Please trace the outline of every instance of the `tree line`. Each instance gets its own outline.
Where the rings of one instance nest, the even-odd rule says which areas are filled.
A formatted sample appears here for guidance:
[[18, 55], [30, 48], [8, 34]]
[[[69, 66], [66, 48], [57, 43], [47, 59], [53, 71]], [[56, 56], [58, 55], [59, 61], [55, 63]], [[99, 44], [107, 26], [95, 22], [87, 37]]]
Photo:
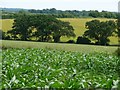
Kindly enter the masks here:
[[[18, 15], [14, 20], [13, 26], [12, 28], [14, 29], [7, 31], [9, 32], [5, 32], [7, 33], [1, 31], [2, 33], [2, 39], [20, 40], [25, 41], [29, 41], [31, 40], [43, 42], [61, 42], [60, 38], [63, 36], [71, 37], [75, 37], [76, 36], [74, 32], [74, 28], [71, 26], [69, 22], [66, 22], [56, 19], [57, 18], [50, 15], [34, 15], [32, 14], [30, 15], [23, 12], [24, 13], [18, 14]], [[76, 43], [74, 40], [69, 40], [68, 43], [86, 44], [90, 44], [105, 45], [109, 45], [110, 40], [109, 39], [110, 36], [117, 35], [118, 31], [117, 30], [117, 22], [112, 20], [103, 22], [102, 20], [102, 22], [98, 20], [91, 20], [93, 21], [86, 22], [85, 28], [86, 26], [86, 30], [87, 29], [82, 36], [77, 37]], [[93, 40], [94, 42], [94, 43], [92, 42]]]
[[67, 18], [82, 17], [87, 17], [100, 18], [98, 17], [105, 18], [117, 18], [118, 17], [118, 13], [114, 12], [112, 12], [104, 11], [104, 10], [100, 12], [97, 10], [92, 10], [88, 11], [84, 10], [83, 11], [75, 10], [64, 10], [66, 11], [58, 10], [54, 9], [56, 8], [53, 8], [49, 9], [38, 10], [32, 9], [27, 11], [31, 13], [46, 14], [50, 14], [56, 16], [58, 18]]
[[118, 16], [118, 13], [117, 12], [113, 12], [103, 11], [99, 12], [98, 10], [92, 10], [88, 11], [84, 10], [83, 11], [73, 10], [64, 10], [66, 11], [58, 10], [54, 9], [56, 8], [53, 8], [49, 9], [38, 10], [34, 9], [29, 9], [27, 10], [21, 9], [17, 12], [10, 12], [7, 10], [6, 12], [4, 8], [2, 11], [2, 18], [5, 19], [10, 19], [15, 18], [18, 13], [22, 11], [26, 12], [30, 14], [38, 14], [47, 15], [51, 15], [57, 18], [75, 18], [86, 17], [101, 18], [115, 18], [115, 20]]
[[69, 22], [64, 22], [59, 20], [52, 16], [48, 15], [31, 15], [23, 14], [19, 14], [15, 19], [13, 25], [13, 29], [8, 31], [6, 35], [5, 34], [4, 32], [3, 35], [3, 39], [6, 39], [21, 40], [25, 41], [32, 40], [44, 42], [47, 42], [53, 40], [55, 41], [53, 42], [58, 42], [60, 41], [60, 37], [63, 36], [71, 37], [75, 37], [74, 29], [73, 28], [70, 24]]

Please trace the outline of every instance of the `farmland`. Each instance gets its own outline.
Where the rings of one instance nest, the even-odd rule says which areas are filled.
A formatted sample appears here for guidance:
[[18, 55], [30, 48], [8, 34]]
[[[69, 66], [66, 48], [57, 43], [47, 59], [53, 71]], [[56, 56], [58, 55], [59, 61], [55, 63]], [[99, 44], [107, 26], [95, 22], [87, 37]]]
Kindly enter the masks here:
[[102, 53], [88, 54], [84, 54], [77, 52], [71, 52], [55, 50], [43, 49], [6, 49], [8, 50], [3, 50], [2, 54], [3, 62], [2, 69], [3, 67], [2, 76], [2, 88], [30, 88], [34, 87], [39, 88], [39, 87], [50, 88], [77, 88], [75, 89], [82, 88], [116, 88], [118, 83], [118, 78], [119, 80], [116, 70], [117, 63], [118, 61], [118, 57], [106, 53]]
[[[0, 40], [0, 47], [2, 47], [2, 56], [0, 59], [2, 58], [2, 83], [1, 88], [37, 88], [41, 87], [46, 88], [69, 88], [73, 89], [73, 88], [77, 89], [86, 88], [91, 88], [91, 90], [94, 90], [94, 88], [117, 88], [119, 79], [120, 79], [116, 70], [119, 58], [114, 54], [118, 47], [112, 46], [104, 46], [86, 45], [82, 44], [54, 43], [39, 42], [25, 41], [4, 40]], [[67, 41], [71, 39], [76, 41], [76, 40], [78, 36], [83, 34], [86, 29], [85, 28], [85, 23], [94, 19], [92, 18], [66, 18], [60, 18], [60, 20], [64, 21], [68, 21], [74, 27], [76, 36], [75, 38], [71, 38], [63, 37], [60, 39], [63, 41]], [[6, 19], [2, 20], [3, 25], [2, 30], [5, 32], [12, 29], [13, 20], [11, 19]], [[111, 40], [110, 44], [117, 44], [117, 37], [111, 37], [110, 40]], [[107, 19], [95, 18], [104, 21], [109, 20], [111, 19]], [[0, 66], [1, 68], [1, 64], [0, 62]], [[0, 54], [1, 56], [1, 51]]]
[[[76, 41], [77, 37], [81, 35], [85, 32], [86, 28], [85, 30], [85, 23], [94, 19], [95, 18], [58, 18], [63, 21], [70, 22], [71, 26], [72, 25], [75, 30], [74, 33], [75, 31], [76, 37], [74, 38], [61, 37], [61, 41], [65, 42], [71, 39], [72, 40]], [[2, 22], [2, 30], [6, 32], [7, 31], [12, 29], [12, 25], [14, 21], [11, 19], [3, 19]], [[110, 44], [118, 44], [118, 38], [116, 37], [110, 37], [110, 41], [111, 39]], [[95, 19], [103, 21], [110, 20], [114, 20], [116, 19], [111, 19], [101, 18], [97, 18]]]
[[109, 47], [102, 46], [84, 45], [68, 44], [50, 43], [22, 41], [13, 41], [3, 40], [2, 43], [3, 50], [2, 51], [2, 88], [37, 88], [41, 87], [46, 88], [112, 88], [117, 87], [119, 77], [116, 71], [117, 64], [118, 60], [118, 57], [114, 55], [113, 54], [117, 48], [118, 47], [113, 47], [109, 46]]
[[118, 47], [113, 47], [109, 46], [109, 47], [102, 46], [84, 45], [69, 44], [49, 43], [37, 42], [17, 41], [13, 41], [3, 40], [2, 43], [3, 48], [2, 55], [2, 88], [37, 88], [41, 87], [46, 88], [74, 88], [78, 89], [79, 88], [116, 88], [118, 84], [118, 80], [119, 80], [118, 74], [116, 71], [118, 59], [118, 57], [113, 54], [117, 48]]

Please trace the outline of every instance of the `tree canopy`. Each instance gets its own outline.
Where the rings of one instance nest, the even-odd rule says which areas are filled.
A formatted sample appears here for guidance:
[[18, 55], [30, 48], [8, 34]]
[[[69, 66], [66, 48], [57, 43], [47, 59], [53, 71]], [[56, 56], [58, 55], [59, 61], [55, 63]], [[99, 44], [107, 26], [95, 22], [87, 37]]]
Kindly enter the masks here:
[[109, 21], [101, 22], [98, 20], [93, 20], [91, 21], [86, 23], [86, 29], [87, 29], [89, 30], [85, 31], [84, 36], [88, 36], [87, 37], [92, 39], [96, 41], [96, 44], [105, 45], [109, 43], [109, 38], [107, 38], [113, 34], [113, 31], [114, 33], [117, 27], [116, 23], [114, 22], [116, 21], [110, 21], [112, 20]]
[[60, 41], [60, 37], [63, 36], [72, 37], [70, 36], [74, 37], [75, 36], [73, 27], [69, 24], [71, 23], [61, 21], [50, 15], [28, 15], [24, 13], [20, 14], [15, 18], [13, 26], [13, 30], [12, 30], [7, 33], [12, 33], [10, 34], [15, 36], [15, 38], [19, 38], [21, 40], [29, 40], [33, 37], [36, 37], [36, 40], [39, 41], [48, 41], [52, 39], [55, 41], [53, 42], [58, 42]]

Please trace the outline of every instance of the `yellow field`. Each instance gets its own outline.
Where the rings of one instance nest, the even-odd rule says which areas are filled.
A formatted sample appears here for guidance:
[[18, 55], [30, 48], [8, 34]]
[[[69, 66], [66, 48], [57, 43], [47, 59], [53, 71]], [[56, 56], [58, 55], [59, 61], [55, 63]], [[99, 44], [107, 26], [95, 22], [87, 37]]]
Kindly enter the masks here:
[[2, 30], [5, 32], [12, 29], [13, 24], [14, 20], [12, 19], [3, 19], [2, 22]]
[[[77, 37], [81, 35], [85, 32], [86, 28], [85, 30], [85, 23], [94, 19], [95, 19], [95, 18], [58, 18], [63, 21], [70, 22], [70, 23], [73, 27], [75, 30], [76, 37], [74, 38], [61, 37], [61, 41], [67, 41], [71, 39], [71, 40], [75, 40], [76, 42]], [[14, 21], [12, 20], [14, 19], [3, 19], [2, 22], [2, 30], [5, 32], [12, 29], [12, 25]], [[110, 41], [111, 39], [110, 44], [118, 44], [118, 38], [116, 37], [110, 37]], [[99, 18], [96, 18], [98, 20], [102, 21], [111, 20], [116, 20], [114, 19]]]

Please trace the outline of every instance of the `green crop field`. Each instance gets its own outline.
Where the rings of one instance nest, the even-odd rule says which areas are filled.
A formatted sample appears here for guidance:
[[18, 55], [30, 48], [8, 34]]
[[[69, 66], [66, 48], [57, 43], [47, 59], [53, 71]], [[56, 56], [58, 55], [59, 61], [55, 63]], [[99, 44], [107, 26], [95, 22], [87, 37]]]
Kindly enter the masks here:
[[108, 88], [107, 90], [111, 90], [110, 88], [117, 88], [118, 86], [118, 82], [119, 78], [117, 72], [116, 73], [116, 68], [118, 60], [118, 57], [116, 56], [105, 53], [100, 53], [84, 54], [77, 52], [71, 52], [54, 50], [44, 49], [8, 49], [2, 51], [2, 57], [3, 61], [2, 66], [3, 70], [2, 71], [2, 83], [1, 87], [4, 88], [32, 88], [36, 87], [37, 88], [41, 87], [46, 88], [67, 88], [72, 89], [74, 88], [75, 90], [85, 88], [89, 88], [89, 90], [96, 90], [93, 88]]
[[[63, 21], [70, 22], [70, 23], [73, 27], [75, 29], [74, 33], [75, 31], [76, 37], [74, 38], [70, 37], [72, 38], [62, 37], [61, 36], [61, 41], [65, 42], [69, 40], [73, 40], [76, 41], [77, 37], [81, 35], [85, 32], [86, 28], [85, 30], [85, 23], [89, 21], [94, 20], [95, 18], [58, 18]], [[3, 19], [2, 22], [2, 30], [6, 32], [7, 31], [12, 29], [12, 25], [14, 21], [11, 19]], [[110, 37], [110, 44], [118, 44], [118, 38], [116, 37]], [[99, 18], [96, 18], [98, 20], [104, 21], [109, 20], [116, 20], [114, 19]]]

